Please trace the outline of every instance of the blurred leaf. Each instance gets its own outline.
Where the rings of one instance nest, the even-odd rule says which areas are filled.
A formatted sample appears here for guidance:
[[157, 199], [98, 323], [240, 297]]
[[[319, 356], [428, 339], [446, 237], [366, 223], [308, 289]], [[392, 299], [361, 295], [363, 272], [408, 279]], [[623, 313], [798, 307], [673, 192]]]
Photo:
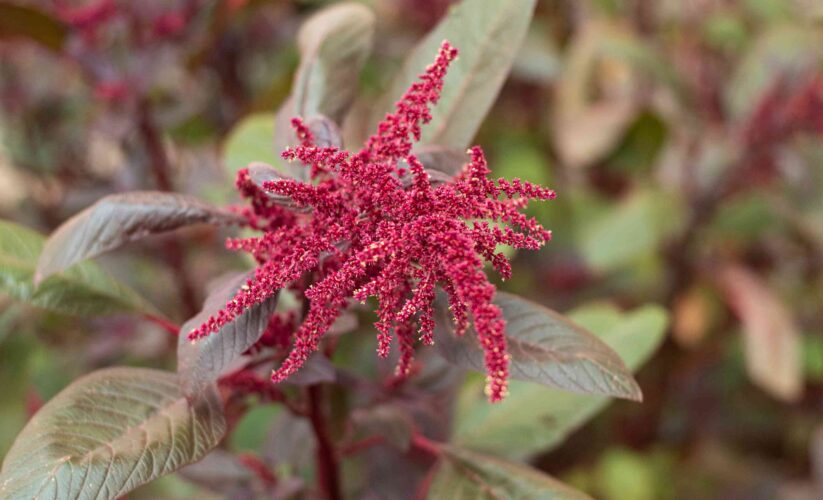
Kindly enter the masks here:
[[328, 358], [320, 352], [314, 352], [309, 357], [296, 373], [290, 376], [284, 383], [301, 386], [305, 386], [323, 383], [335, 383], [337, 379], [337, 370]]
[[[566, 436], [581, 426], [606, 406], [611, 399], [601, 396], [578, 395], [546, 388], [536, 384], [514, 381], [510, 383], [509, 394], [503, 402], [492, 406], [487, 403], [482, 392], [482, 380], [474, 380], [465, 386], [458, 402], [453, 439], [455, 443], [512, 458], [523, 458], [542, 451], [547, 451], [561, 443]], [[658, 306], [646, 306], [624, 313], [609, 305], [593, 305], [577, 309], [568, 315], [572, 320], [596, 334], [620, 355], [630, 369], [635, 370], [648, 360], [663, 340], [667, 321], [666, 311]]]
[[188, 333], [204, 323], [212, 316], [217, 315], [253, 275], [253, 271], [233, 277], [218, 285], [214, 291], [209, 294], [201, 311], [181, 327], [177, 347], [178, 369], [181, 385], [185, 394], [192, 395], [207, 387], [230, 369], [235, 368], [233, 364], [241, 358], [242, 354], [257, 342], [266, 329], [269, 319], [276, 309], [279, 294], [275, 293], [262, 302], [250, 307], [234, 320], [223, 326], [220, 330], [194, 342], [188, 340]]
[[615, 207], [604, 210], [601, 215], [588, 218], [580, 217], [581, 225], [578, 232], [580, 249], [588, 265], [598, 272], [610, 272], [636, 262], [644, 257], [657, 254], [657, 249], [666, 235], [676, 230], [680, 222], [682, 214], [676, 200], [662, 193], [643, 190], [632, 193]]
[[527, 31], [534, 10], [535, 0], [501, 0], [493, 2], [482, 0], [465, 0], [452, 7], [441, 21], [417, 46], [409, 56], [384, 95], [373, 110], [371, 118], [372, 129], [393, 109], [393, 105], [434, 59], [442, 42], [447, 40], [460, 51], [459, 57], [450, 65], [440, 99], [433, 108], [431, 122], [423, 128], [421, 145], [438, 145], [463, 150], [470, 144], [495, 99], [507, 76]]
[[673, 338], [683, 347], [692, 348], [699, 344], [708, 332], [712, 311], [712, 306], [704, 290], [696, 286], [687, 290], [677, 297], [672, 308], [673, 323], [672, 328]]
[[591, 87], [590, 81], [597, 76], [596, 70], [604, 59], [603, 47], [618, 37], [625, 37], [629, 35], [618, 28], [606, 24], [591, 22], [578, 32], [570, 43], [562, 73], [556, 89], [554, 114], [552, 118], [553, 141], [562, 162], [572, 167], [582, 167], [587, 166], [602, 158], [615, 147], [626, 131], [637, 112], [638, 108], [634, 93], [634, 79], [633, 70], [625, 60], [606, 59], [610, 74], [601, 76], [602, 84], [610, 86], [603, 92], [604, 96], [595, 102], [588, 102], [587, 89]]
[[702, 27], [703, 35], [708, 45], [721, 50], [735, 51], [743, 47], [747, 39], [747, 34], [746, 27], [741, 17], [733, 13], [727, 12], [720, 12], [712, 15], [707, 19]]
[[45, 47], [55, 51], [61, 51], [69, 32], [68, 26], [57, 19], [38, 9], [10, 2], [2, 1], [0, 5], [0, 40], [11, 38], [24, 38], [40, 44]]
[[[576, 393], [609, 395], [638, 401], [642, 400], [642, 392], [619, 356], [607, 345], [587, 331], [556, 312], [511, 294], [497, 292], [493, 302], [501, 309], [506, 320], [506, 339], [510, 362], [510, 379], [525, 380]], [[485, 372], [484, 353], [472, 331], [459, 338], [450, 330], [439, 334], [438, 351], [447, 360], [460, 366], [480, 372]], [[445, 302], [441, 300], [438, 304], [438, 327], [452, 325]]]
[[807, 335], [803, 337], [804, 370], [806, 379], [818, 383], [823, 382], [823, 336], [819, 335]]
[[375, 24], [375, 16], [367, 6], [352, 2], [343, 2], [323, 9], [305, 22], [298, 34], [298, 45], [300, 50], [301, 62], [295, 77], [292, 94], [292, 115], [307, 118], [317, 115], [324, 115], [340, 125], [347, 110], [356, 96], [361, 70], [372, 49]]
[[246, 117], [233, 127], [229, 133], [222, 147], [224, 163], [233, 179], [236, 172], [254, 162], [260, 162], [276, 166], [280, 165], [281, 161], [279, 154], [274, 147], [275, 123], [275, 113], [256, 113]]
[[530, 26], [522, 46], [516, 56], [512, 69], [512, 76], [518, 79], [537, 84], [545, 85], [552, 83], [561, 73], [560, 51], [553, 41], [551, 31], [539, 21], [537, 18]]
[[479, 500], [483, 499], [494, 500], [505, 498], [552, 499], [586, 499], [588, 496], [535, 469], [522, 464], [510, 462], [456, 447], [443, 447], [443, 455], [437, 468], [428, 493], [428, 498], [458, 500]]
[[634, 500], [655, 500], [655, 476], [650, 464], [637, 454], [625, 449], [610, 449], [600, 459], [596, 470], [598, 490], [605, 500], [620, 500], [626, 498], [630, 498]]
[[641, 175], [650, 176], [665, 143], [668, 131], [665, 124], [658, 115], [642, 111], [626, 132], [625, 138], [615, 150], [613, 155], [607, 159], [608, 168], [633, 174], [637, 177]]
[[179, 470], [177, 474], [196, 485], [204, 487], [212, 491], [230, 496], [230, 498], [235, 498], [244, 493], [248, 496], [252, 494], [251, 485], [254, 479], [254, 475], [251, 470], [238, 460], [236, 455], [220, 449], [212, 451], [201, 460]]
[[728, 265], [722, 269], [718, 277], [720, 285], [726, 294], [729, 305], [743, 323], [744, 337], [743, 341], [748, 375], [754, 383], [776, 398], [787, 402], [798, 401], [802, 395], [803, 371], [801, 355], [801, 339], [796, 325], [790, 311], [763, 281], [747, 269], [737, 265]]
[[250, 452], [259, 453], [263, 452], [267, 437], [274, 423], [286, 413], [280, 405], [270, 404], [258, 404], [251, 407], [243, 416], [232, 431], [229, 440], [232, 450], [238, 452]]
[[740, 123], [747, 119], [778, 78], [796, 79], [812, 71], [819, 67], [823, 53], [823, 35], [817, 31], [781, 23], [761, 34], [740, 62], [732, 75], [725, 94], [726, 104], [732, 115], [732, 120]]
[[272, 422], [268, 421], [266, 427], [267, 437], [258, 443], [262, 443], [262, 454], [265, 459], [277, 465], [290, 465], [297, 471], [312, 465], [316, 446], [314, 432], [308, 419], [296, 416], [288, 411], [281, 411]]
[[356, 428], [368, 436], [382, 436], [387, 443], [402, 451], [408, 451], [413, 430], [414, 423], [409, 414], [401, 408], [388, 402], [371, 407], [357, 409], [352, 414], [351, 419]]
[[172, 374], [156, 370], [129, 368], [110, 368], [92, 373], [76, 381], [43, 407], [26, 426], [5, 458], [0, 476], [0, 496], [7, 498], [75, 498], [118, 497], [140, 485], [201, 458], [218, 443], [225, 431], [222, 404], [214, 387], [197, 400], [190, 400], [180, 393], [176, 377]]
[[71, 267], [75, 263], [96, 256], [130, 242], [152, 235], [200, 223], [214, 224], [237, 222], [238, 216], [208, 204], [191, 196], [175, 193], [141, 191], [108, 195], [65, 222], [49, 236], [38, 261], [35, 282], [40, 282], [47, 277]]
[[92, 262], [83, 263], [57, 276], [52, 276], [35, 288], [33, 280], [38, 257], [41, 253], [44, 243], [44, 237], [29, 229], [6, 221], [0, 221], [0, 290], [19, 300], [41, 308], [72, 315], [87, 316], [131, 312], [159, 315], [156, 309], [143, 300], [137, 293], [108, 276], [104, 271]]

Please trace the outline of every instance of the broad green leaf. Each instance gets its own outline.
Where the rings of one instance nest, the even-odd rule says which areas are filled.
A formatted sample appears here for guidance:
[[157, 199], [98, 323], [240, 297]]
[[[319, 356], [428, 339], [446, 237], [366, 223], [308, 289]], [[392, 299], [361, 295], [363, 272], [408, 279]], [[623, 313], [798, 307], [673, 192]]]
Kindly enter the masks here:
[[599, 216], [579, 219], [584, 222], [578, 235], [578, 244], [588, 265], [598, 272], [611, 272], [628, 265], [636, 263], [647, 257], [656, 255], [658, 247], [667, 235], [673, 233], [681, 222], [682, 213], [676, 199], [660, 193], [642, 190], [632, 193], [613, 207], [604, 210]]
[[427, 498], [438, 499], [463, 500], [531, 499], [535, 500], [566, 499], [588, 499], [587, 495], [535, 469], [523, 464], [511, 462], [456, 447], [449, 446], [443, 448], [443, 455], [438, 465]]
[[46, 309], [61, 313], [82, 316], [105, 315], [118, 313], [137, 312], [153, 315], [159, 315], [156, 309], [145, 301], [134, 291], [110, 277], [94, 263], [88, 262], [76, 266], [64, 273], [48, 278], [35, 288], [33, 280], [38, 258], [44, 246], [44, 237], [30, 229], [5, 221], [0, 221], [0, 292], [4, 292], [16, 299]]
[[344, 2], [325, 8], [306, 21], [298, 33], [298, 43], [301, 61], [295, 77], [292, 95], [292, 110], [295, 116], [307, 118], [317, 115], [324, 115], [339, 125], [357, 93], [361, 70], [372, 49], [375, 24], [375, 16], [367, 6], [353, 2]]
[[239, 170], [254, 162], [261, 162], [276, 166], [280, 164], [281, 160], [274, 146], [275, 124], [275, 113], [256, 113], [246, 117], [233, 127], [226, 140], [223, 144], [223, 161], [230, 175], [234, 175]]
[[[493, 302], [500, 307], [506, 320], [506, 339], [508, 352], [510, 356], [510, 379], [529, 381], [568, 391], [585, 394], [599, 394], [641, 401], [642, 397], [640, 389], [621, 359], [609, 346], [589, 332], [558, 313], [512, 294], [498, 292]], [[449, 331], [438, 335], [438, 352], [451, 362], [459, 366], [481, 372], [485, 372], [484, 353], [472, 331], [459, 338]], [[438, 301], [438, 325], [442, 327], [453, 325], [443, 301]]]
[[433, 108], [431, 122], [423, 128], [421, 145], [438, 145], [463, 150], [469, 145], [494, 101], [507, 76], [527, 31], [535, 6], [535, 0], [502, 0], [491, 2], [484, 0], [464, 0], [451, 8], [443, 19], [417, 46], [409, 56], [384, 95], [378, 102], [371, 117], [372, 129], [393, 109], [393, 105], [434, 59], [442, 42], [447, 40], [460, 51], [458, 58], [450, 65], [440, 100]]
[[236, 276], [219, 285], [207, 298], [202, 310], [181, 327], [177, 348], [178, 371], [185, 394], [195, 394], [209, 385], [226, 372], [251, 346], [257, 342], [265, 330], [271, 315], [275, 312], [279, 293], [274, 295], [247, 310], [237, 318], [209, 336], [193, 342], [189, 341], [187, 337], [188, 333], [207, 321], [210, 316], [214, 315], [226, 305], [254, 273]]
[[[511, 381], [508, 395], [504, 401], [495, 405], [488, 405], [483, 394], [483, 381], [479, 378], [470, 381], [463, 389], [457, 406], [453, 441], [457, 444], [513, 458], [527, 457], [539, 452], [548, 450], [562, 442], [566, 436], [581, 426], [609, 403], [610, 399], [602, 396], [579, 395], [551, 389], [532, 383]], [[658, 306], [644, 306], [627, 313], [622, 313], [612, 306], [598, 305], [577, 309], [568, 315], [572, 320], [596, 334], [620, 355], [630, 369], [636, 370], [651, 356], [663, 340], [667, 321], [667, 313]]]
[[238, 221], [238, 217], [191, 196], [176, 193], [137, 191], [107, 196], [74, 216], [63, 224], [48, 238], [38, 262], [34, 281], [38, 283], [50, 275], [65, 270], [77, 262], [96, 256], [125, 244], [151, 235], [201, 223], [229, 223]]
[[38, 43], [47, 48], [57, 51], [62, 49], [69, 30], [65, 24], [42, 11], [32, 7], [12, 2], [0, 1], [0, 40], [17, 37], [27, 39]]
[[44, 406], [28, 423], [5, 458], [0, 476], [0, 497], [11, 499], [56, 498], [88, 499], [97, 498], [117, 498], [138, 486], [202, 458], [219, 442], [226, 430], [222, 404], [214, 387], [196, 399], [186, 398], [180, 390], [176, 376], [163, 371], [133, 368], [109, 368], [92, 373], [74, 382]]

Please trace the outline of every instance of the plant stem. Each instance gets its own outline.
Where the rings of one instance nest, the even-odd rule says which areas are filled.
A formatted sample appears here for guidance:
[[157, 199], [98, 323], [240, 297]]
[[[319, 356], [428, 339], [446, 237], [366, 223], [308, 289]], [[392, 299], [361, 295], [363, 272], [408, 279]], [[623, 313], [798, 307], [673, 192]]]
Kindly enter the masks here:
[[316, 461], [319, 485], [322, 492], [329, 500], [342, 500], [339, 478], [339, 459], [335, 448], [330, 436], [323, 410], [323, 393], [321, 385], [313, 385], [308, 387], [309, 411], [309, 417], [317, 442]]
[[172, 335], [177, 336], [180, 334], [180, 327], [162, 317], [151, 315], [146, 315], [145, 318], [150, 321], [158, 325]]
[[[150, 163], [157, 188], [163, 191], [174, 192], [174, 187], [170, 175], [170, 163], [159, 132], [151, 114], [150, 104], [146, 99], [141, 99], [137, 106], [138, 115], [137, 119], [138, 131], [150, 158]], [[165, 244], [165, 255], [168, 266], [172, 269], [185, 310], [186, 318], [198, 313], [199, 305], [191, 277], [185, 264], [183, 248], [178, 239], [172, 237]]]

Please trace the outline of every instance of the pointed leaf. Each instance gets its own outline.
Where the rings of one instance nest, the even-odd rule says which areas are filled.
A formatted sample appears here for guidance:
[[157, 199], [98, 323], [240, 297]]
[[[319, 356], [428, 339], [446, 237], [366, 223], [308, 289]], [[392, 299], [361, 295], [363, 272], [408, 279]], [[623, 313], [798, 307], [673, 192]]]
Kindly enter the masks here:
[[[609, 395], [638, 401], [643, 398], [639, 387], [621, 359], [611, 348], [595, 336], [556, 312], [511, 294], [498, 292], [493, 302], [502, 309], [506, 322], [506, 337], [509, 353], [511, 357], [510, 374], [512, 379], [530, 381], [577, 393]], [[474, 335], [470, 333], [458, 338], [451, 331], [443, 332], [438, 338], [439, 352], [449, 361], [469, 369], [485, 372], [484, 354]], [[448, 318], [448, 311], [443, 307], [439, 307], [439, 326], [452, 325]]]
[[744, 337], [744, 348], [747, 372], [752, 381], [773, 396], [784, 401], [796, 401], [802, 396], [803, 386], [803, 369], [801, 353], [801, 335], [789, 310], [771, 290], [753, 273], [742, 267], [729, 264], [719, 275], [720, 283], [726, 294], [731, 307], [743, 323]]
[[451, 8], [443, 19], [414, 49], [374, 110], [371, 119], [372, 131], [387, 113], [393, 111], [393, 105], [434, 59], [443, 40], [447, 40], [460, 51], [459, 57], [450, 66], [440, 99], [432, 110], [432, 121], [423, 128], [421, 144], [443, 146], [464, 150], [472, 140], [500, 90], [526, 34], [535, 6], [535, 0], [502, 0], [491, 2], [484, 0], [465, 0]]
[[194, 342], [188, 341], [187, 336], [189, 332], [202, 324], [224, 307], [253, 274], [253, 272], [232, 277], [221, 284], [207, 297], [202, 310], [182, 326], [178, 340], [178, 368], [184, 393], [190, 395], [198, 392], [226, 373], [241, 356], [246, 351], [259, 340], [266, 328], [270, 317], [275, 312], [279, 294], [275, 294], [264, 301], [250, 308], [236, 319], [210, 335]]
[[360, 72], [372, 49], [374, 35], [375, 17], [369, 8], [361, 4], [346, 1], [323, 9], [305, 22], [298, 34], [298, 45], [300, 50], [301, 60], [294, 82], [292, 107], [294, 115], [309, 118], [315, 115], [324, 115], [339, 124], [357, 94]]
[[92, 373], [74, 382], [43, 407], [25, 427], [6, 456], [0, 474], [0, 498], [70, 498], [75, 499], [116, 498], [138, 486], [202, 458], [219, 442], [226, 430], [222, 404], [214, 387], [193, 401], [182, 395], [175, 374], [156, 370], [133, 368], [111, 368]]
[[[526, 382], [511, 381], [507, 398], [499, 404], [489, 405], [483, 392], [483, 379], [479, 377], [465, 386], [459, 399], [455, 418], [454, 443], [512, 458], [525, 458], [558, 445], [571, 433], [603, 409], [611, 401], [608, 397], [573, 394]], [[667, 321], [666, 311], [657, 306], [645, 306], [624, 314], [613, 306], [597, 305], [578, 309], [568, 314], [576, 323], [594, 332], [621, 356], [630, 369], [636, 370], [654, 353], [664, 338]]]
[[588, 499], [587, 495], [531, 467], [455, 447], [449, 446], [443, 448], [443, 457], [437, 468], [433, 481], [429, 489], [429, 498], [447, 498], [453, 500], [495, 500], [504, 498], [533, 499]]
[[84, 316], [103, 315], [131, 312], [137, 312], [153, 315], [159, 315], [156, 309], [145, 301], [134, 291], [110, 277], [93, 262], [83, 263], [58, 276], [53, 276], [41, 283], [36, 289], [33, 280], [38, 257], [41, 253], [45, 238], [32, 230], [6, 221], [0, 221], [0, 291], [7, 293], [15, 299], [49, 310], [65, 314]]
[[196, 198], [184, 194], [145, 191], [108, 195], [65, 222], [48, 239], [38, 262], [35, 282], [39, 283], [48, 276], [66, 269], [78, 262], [98, 255], [127, 243], [152, 235], [200, 223], [229, 223], [238, 221], [237, 216], [210, 205]]

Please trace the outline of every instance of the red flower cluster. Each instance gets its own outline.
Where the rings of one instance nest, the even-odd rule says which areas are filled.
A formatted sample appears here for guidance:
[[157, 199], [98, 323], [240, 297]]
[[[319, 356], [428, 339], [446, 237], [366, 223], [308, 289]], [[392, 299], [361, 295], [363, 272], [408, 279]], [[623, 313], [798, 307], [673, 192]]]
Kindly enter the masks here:
[[488, 398], [494, 403], [506, 395], [509, 360], [504, 333], [505, 323], [499, 308], [491, 302], [496, 291], [484, 273], [484, 258], [506, 279], [512, 274], [508, 260], [495, 250], [498, 244], [536, 250], [552, 237], [550, 232], [519, 211], [532, 199], [548, 200], [555, 197], [554, 191], [521, 181], [492, 180], [481, 148], [469, 149], [469, 161], [451, 181], [434, 186], [423, 164], [411, 152], [413, 139], [420, 140], [421, 126], [431, 120], [430, 108], [439, 98], [447, 68], [458, 52], [445, 41], [436, 59], [405, 94], [360, 151], [353, 154], [334, 147], [317, 147], [310, 131], [298, 118], [292, 121], [302, 145], [286, 150], [282, 157], [308, 166], [312, 182], [277, 180], [255, 184], [246, 170], [239, 172], [237, 184], [242, 194], [252, 202], [244, 211], [250, 227], [263, 231], [263, 236], [229, 241], [228, 247], [249, 252], [260, 262], [254, 276], [218, 314], [188, 335], [193, 340], [214, 332], [251, 306], [287, 286], [299, 289], [309, 303], [308, 312], [293, 335], [293, 348], [284, 363], [272, 374], [272, 381], [281, 382], [299, 369], [352, 298], [362, 302], [372, 295], [378, 299], [378, 355], [387, 356], [394, 336], [400, 351], [397, 374], [408, 374], [417, 338], [425, 344], [433, 344], [433, 303], [437, 284], [446, 292], [458, 335], [465, 333], [471, 319], [486, 358]]

